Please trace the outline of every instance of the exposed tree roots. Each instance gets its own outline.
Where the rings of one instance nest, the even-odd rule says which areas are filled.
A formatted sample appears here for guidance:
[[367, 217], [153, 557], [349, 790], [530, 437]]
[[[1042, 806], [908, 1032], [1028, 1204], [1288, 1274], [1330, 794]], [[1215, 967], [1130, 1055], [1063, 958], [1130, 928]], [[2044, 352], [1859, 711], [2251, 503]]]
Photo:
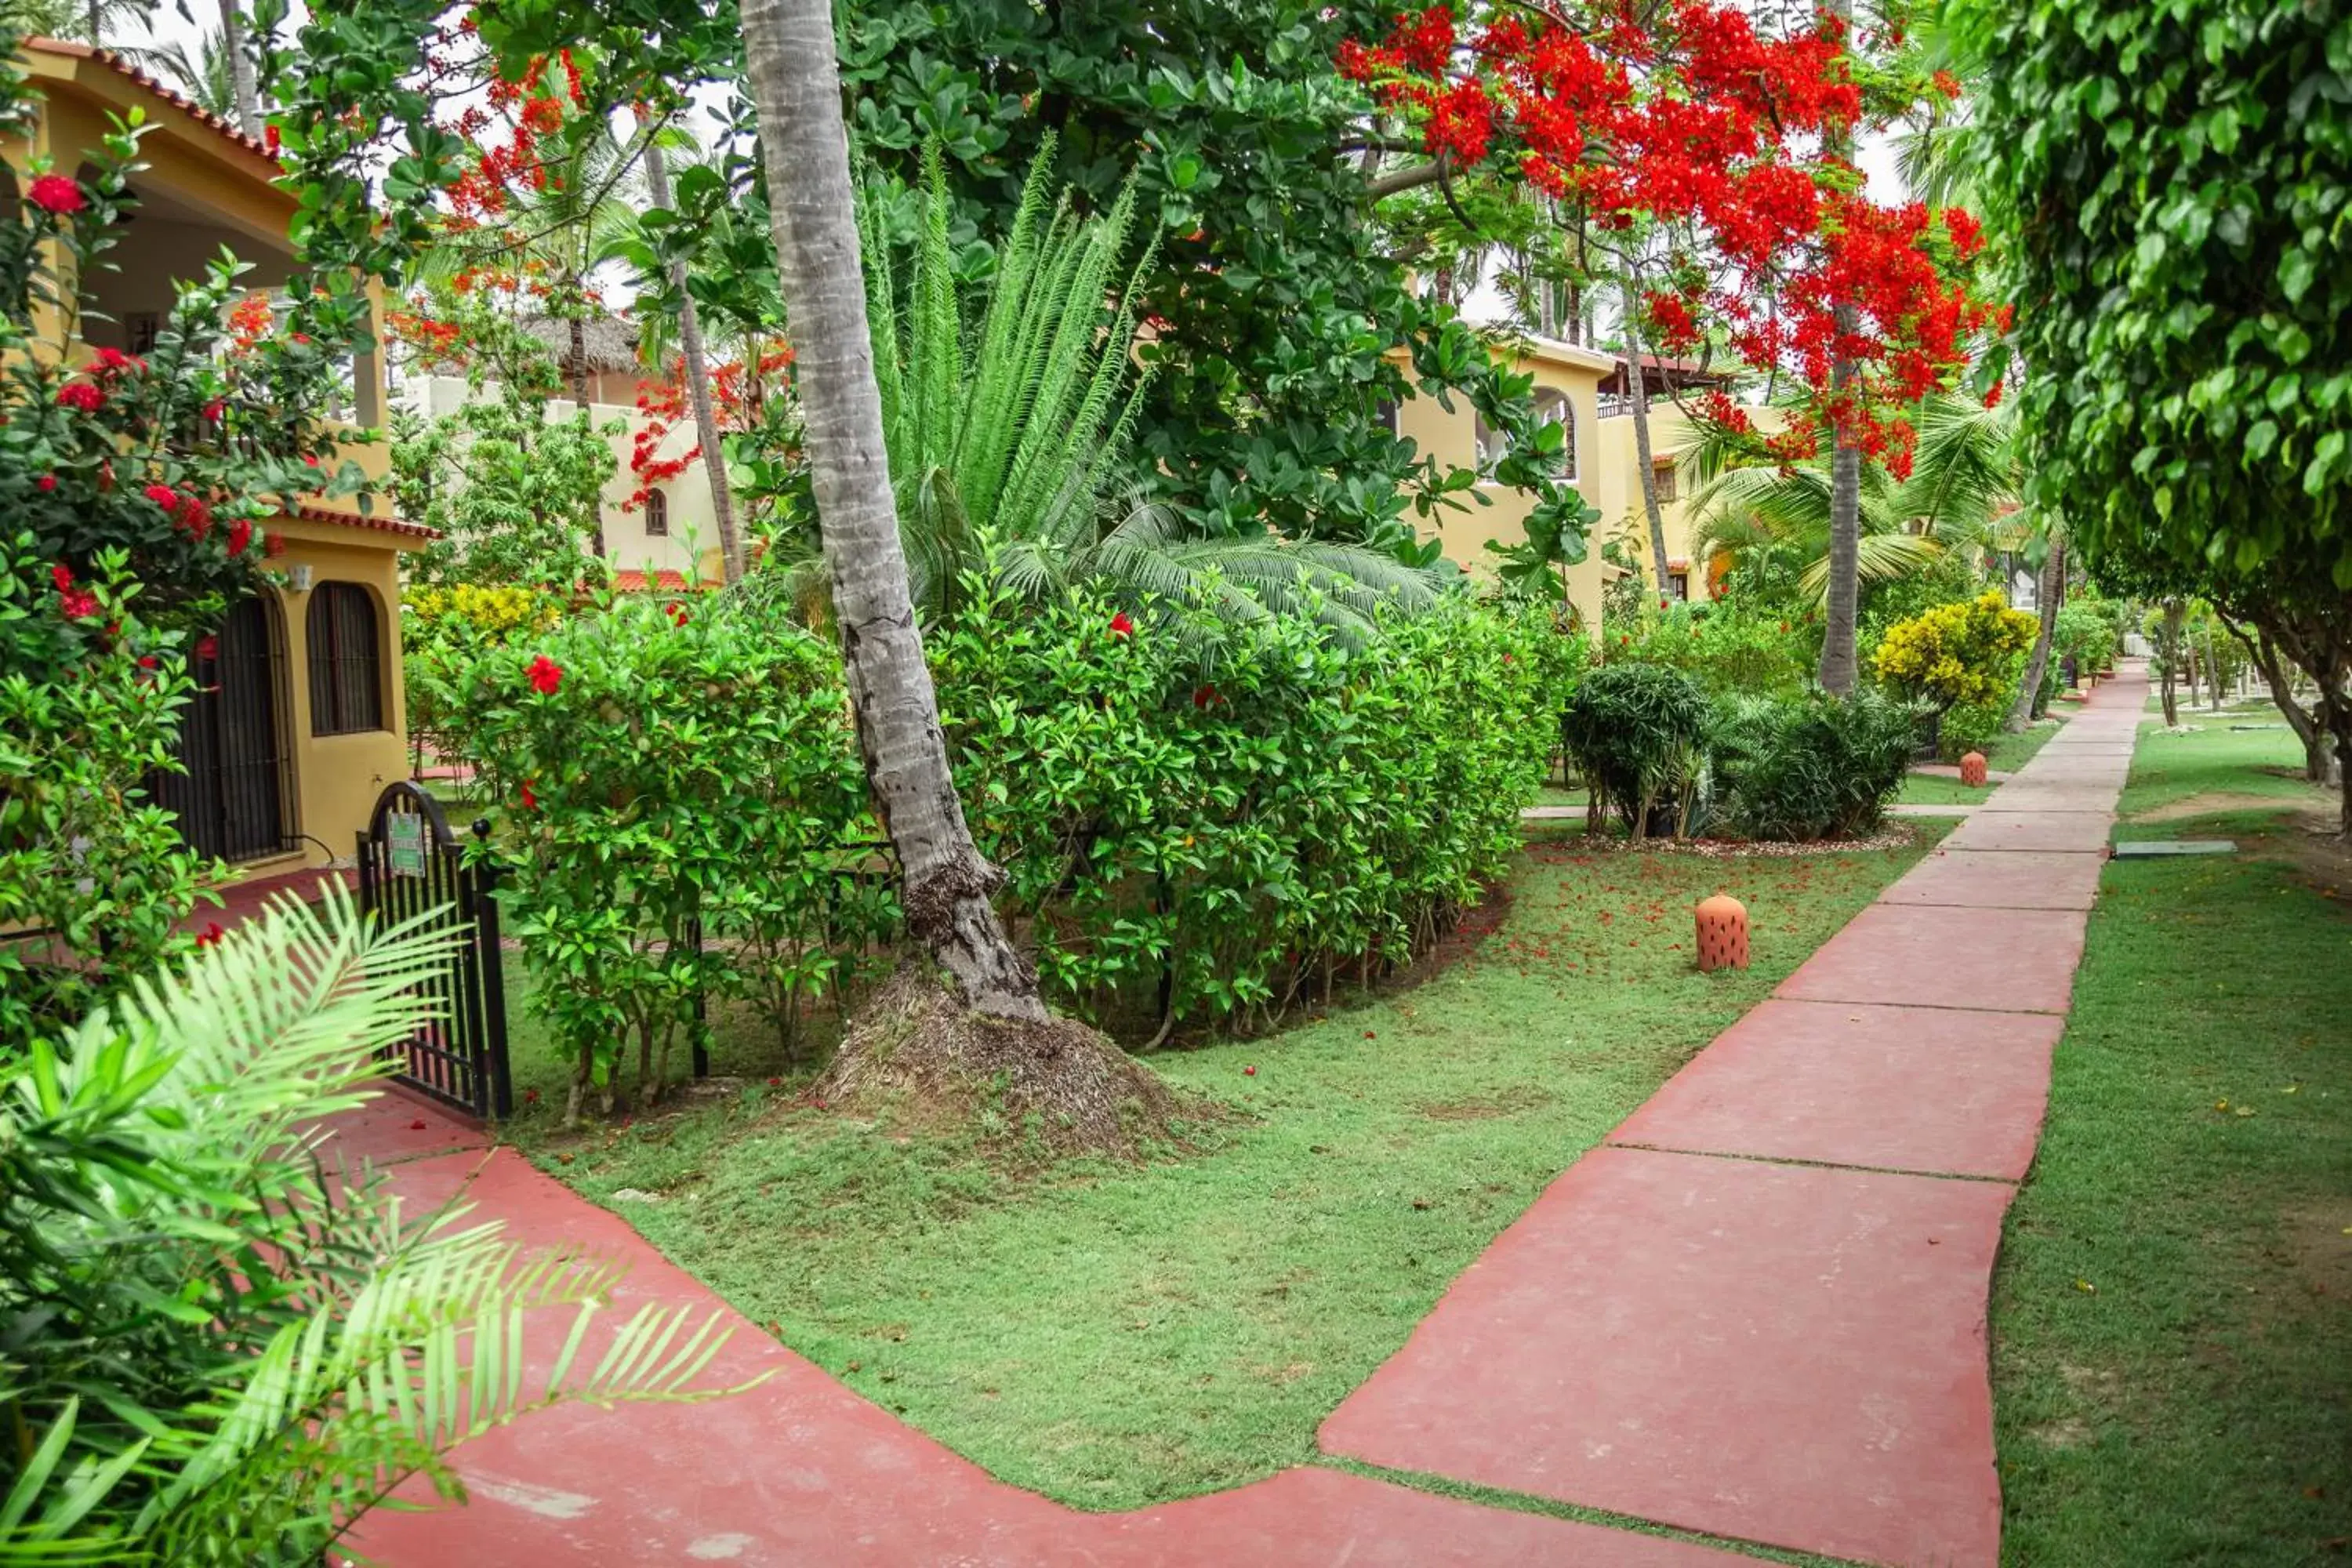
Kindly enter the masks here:
[[813, 1091], [829, 1105], [909, 1112], [919, 1118], [962, 1123], [996, 1121], [1006, 1139], [1034, 1140], [1058, 1153], [1096, 1153], [1134, 1157], [1148, 1143], [1166, 1137], [1171, 1118], [1200, 1113], [1154, 1074], [1095, 1029], [1070, 1018], [1010, 1019], [973, 1012], [940, 983], [928, 965], [909, 963], [878, 988], [851, 1024], [832, 1065]]

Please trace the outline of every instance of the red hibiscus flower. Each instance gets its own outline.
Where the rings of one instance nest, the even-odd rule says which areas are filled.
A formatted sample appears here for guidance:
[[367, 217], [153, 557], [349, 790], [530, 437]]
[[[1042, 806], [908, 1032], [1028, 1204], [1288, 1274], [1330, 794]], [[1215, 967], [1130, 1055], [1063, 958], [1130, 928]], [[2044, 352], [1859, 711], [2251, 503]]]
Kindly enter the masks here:
[[37, 206], [55, 216], [63, 216], [85, 210], [89, 203], [77, 182], [66, 176], [53, 174], [38, 177], [30, 184], [28, 197]]
[[202, 409], [202, 416], [205, 421], [217, 423], [224, 417], [226, 405], [224, 399], [216, 397], [208, 401]]
[[1220, 695], [1213, 684], [1203, 684], [1196, 689], [1192, 696], [1192, 704], [1196, 709], [1204, 710], [1212, 706], [1220, 700]]
[[56, 491], [58, 482], [55, 474], [44, 474], [37, 481], [37, 489], [45, 493]]
[[1135, 625], [1123, 610], [1114, 615], [1109, 623], [1108, 630], [1114, 637], [1125, 638], [1132, 636]]
[[218, 637], [214, 635], [207, 635], [198, 640], [194, 646], [194, 656], [200, 661], [211, 661], [217, 658], [218, 650]]
[[58, 405], [89, 414], [96, 414], [103, 405], [104, 395], [96, 384], [86, 381], [71, 382], [60, 388], [57, 399]]
[[227, 537], [227, 553], [232, 558], [241, 555], [250, 543], [253, 533], [253, 526], [248, 520], [239, 519], [232, 523]]
[[679, 602], [673, 602], [666, 606], [666, 612], [675, 626], [682, 627], [688, 623], [689, 613], [686, 605]]
[[563, 672], [561, 667], [543, 654], [536, 657], [527, 669], [527, 675], [531, 687], [540, 693], [551, 695], [559, 689]]
[[525, 809], [535, 809], [538, 804], [537, 797], [530, 781], [521, 782], [520, 788], [520, 797], [521, 805]]
[[281, 144], [279, 128], [274, 124], [265, 126], [264, 138], [266, 149], [270, 156], [275, 157], [278, 155]]
[[154, 655], [141, 655], [136, 661], [138, 668], [143, 670], [152, 670], [158, 668], [158, 660]]
[[147, 498], [168, 513], [177, 513], [181, 505], [181, 496], [168, 486], [159, 483], [151, 483], [143, 488], [143, 492]]

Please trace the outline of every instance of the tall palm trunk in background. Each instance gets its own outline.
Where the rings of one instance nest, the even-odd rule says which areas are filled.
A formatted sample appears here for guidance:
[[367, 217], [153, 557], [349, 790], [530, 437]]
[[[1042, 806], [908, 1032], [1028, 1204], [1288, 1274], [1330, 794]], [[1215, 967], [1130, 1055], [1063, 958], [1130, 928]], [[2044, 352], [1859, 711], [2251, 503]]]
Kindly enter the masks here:
[[2022, 731], [2030, 727], [2053, 649], [2055, 622], [2062, 602], [2065, 581], [2065, 549], [2063, 540], [2052, 537], [2037, 589], [2038, 632], [2016, 701], [2004, 727], [2011, 731]]
[[[1850, 356], [1840, 352], [1832, 359], [1831, 384], [1831, 499], [1824, 640], [1816, 675], [1823, 689], [1841, 696], [1853, 692], [1858, 678], [1856, 645], [1862, 453], [1843, 429], [1843, 404], [1853, 388], [1856, 369]], [[1832, 312], [1841, 341], [1855, 330], [1859, 315], [1851, 304], [1836, 303]], [[1822, 10], [1839, 22], [1842, 34], [1851, 31], [1852, 0], [1825, 0]], [[1828, 153], [1851, 162], [1854, 150], [1850, 131], [1829, 138]]]
[[1654, 594], [1662, 605], [1667, 597], [1669, 564], [1661, 506], [1657, 496], [1648, 414], [1648, 398], [1642, 360], [1643, 345], [1638, 327], [1639, 296], [1636, 273], [1630, 260], [1623, 273], [1623, 329], [1628, 371], [1628, 389], [1635, 438], [1638, 478], [1650, 534], [1655, 570]]
[[830, 0], [744, 0], [740, 20], [765, 161], [782, 296], [792, 326], [814, 495], [860, 748], [877, 811], [900, 862], [908, 928], [954, 980], [967, 1006], [984, 1015], [1041, 1021], [1046, 1017], [1034, 971], [1010, 942], [989, 899], [1002, 874], [982, 858], [971, 837], [951, 776], [932, 682], [912, 607], [887, 460], [848, 161]]
[[[730, 584], [740, 580], [746, 563], [733, 510], [723, 448], [714, 408], [707, 360], [696, 308], [688, 289], [687, 269], [682, 260], [671, 264], [671, 283], [680, 296], [679, 339], [683, 376], [695, 419], [719, 539], [725, 581]], [[670, 203], [670, 189], [663, 155], [656, 142], [649, 136], [646, 146], [645, 167], [649, 196], [655, 208], [667, 208]]]
[[[586, 420], [590, 406], [586, 363], [586, 348], [584, 317], [585, 301], [575, 298], [569, 325], [569, 380], [575, 416]], [[600, 559], [605, 555], [606, 542], [602, 524], [602, 497], [596, 502], [597, 521], [591, 534], [591, 554]]]
[[240, 130], [248, 137], [260, 137], [263, 133], [254, 63], [247, 48], [239, 0], [219, 0], [222, 23], [222, 48], [228, 60], [236, 119]]

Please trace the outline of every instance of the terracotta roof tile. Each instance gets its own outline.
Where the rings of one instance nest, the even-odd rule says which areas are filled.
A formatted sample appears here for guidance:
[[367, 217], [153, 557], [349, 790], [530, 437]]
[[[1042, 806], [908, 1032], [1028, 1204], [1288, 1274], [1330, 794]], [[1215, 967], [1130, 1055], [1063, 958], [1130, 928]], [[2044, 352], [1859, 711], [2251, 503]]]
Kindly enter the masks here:
[[651, 590], [685, 591], [689, 586], [682, 573], [670, 569], [658, 569], [649, 583], [647, 573], [631, 568], [614, 571], [612, 582], [614, 590], [624, 592], [644, 592]]
[[439, 531], [425, 525], [396, 518], [363, 515], [305, 503], [294, 508], [294, 515], [304, 521], [429, 540], [441, 538]]
[[22, 40], [23, 49], [58, 57], [90, 59], [110, 68], [180, 110], [243, 149], [268, 160], [275, 167], [282, 167], [263, 140], [247, 135], [232, 121], [212, 113], [184, 94], [170, 87], [127, 58], [112, 51], [73, 41], [33, 37]]

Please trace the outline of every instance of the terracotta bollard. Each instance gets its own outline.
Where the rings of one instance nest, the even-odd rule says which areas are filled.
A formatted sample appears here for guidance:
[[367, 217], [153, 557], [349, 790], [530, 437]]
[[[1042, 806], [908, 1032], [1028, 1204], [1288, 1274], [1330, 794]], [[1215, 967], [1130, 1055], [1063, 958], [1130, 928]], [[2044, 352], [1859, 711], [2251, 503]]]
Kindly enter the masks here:
[[1702, 973], [1727, 967], [1744, 969], [1749, 965], [1748, 927], [1746, 910], [1739, 901], [1720, 893], [1700, 902], [1696, 908], [1697, 964]]
[[1959, 761], [1959, 775], [1962, 784], [1971, 786], [1983, 786], [1988, 781], [1988, 760], [1981, 752], [1971, 751], [1964, 755]]

